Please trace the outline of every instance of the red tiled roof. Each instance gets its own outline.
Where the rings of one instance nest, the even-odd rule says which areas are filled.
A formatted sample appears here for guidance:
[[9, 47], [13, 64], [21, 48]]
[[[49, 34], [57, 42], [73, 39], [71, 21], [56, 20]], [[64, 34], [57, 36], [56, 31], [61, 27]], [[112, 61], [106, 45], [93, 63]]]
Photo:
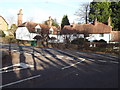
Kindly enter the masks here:
[[60, 30], [61, 34], [70, 34], [77, 33], [77, 32], [73, 27], [69, 25], [65, 25], [61, 31]]
[[[25, 25], [28, 29], [30, 33], [35, 33], [35, 28], [38, 24], [41, 28], [43, 29], [41, 29], [43, 33], [47, 33], [46, 32], [48, 33], [50, 28], [48, 25], [42, 24], [31, 22], [24, 22], [26, 23], [22, 23], [22, 24], [18, 26], [21, 27], [25, 27]], [[50, 26], [53, 28], [55, 35], [57, 31], [57, 28], [54, 26]]]
[[55, 26], [50, 26], [52, 27], [54, 31], [53, 34], [57, 34], [58, 28]]
[[97, 23], [96, 25], [90, 24], [74, 24], [72, 28], [70, 25], [65, 25], [61, 32], [63, 33], [61, 34], [68, 34], [74, 32], [75, 34], [76, 31], [82, 34], [85, 33], [91, 34], [104, 33], [110, 33], [112, 31], [112, 27], [102, 23]]
[[21, 27], [25, 27], [25, 25], [28, 29], [30, 33], [35, 33], [35, 28], [38, 24], [42, 29], [41, 28], [42, 32], [44, 32], [49, 31], [50, 27], [49, 29], [48, 25], [42, 24], [31, 22], [26, 22], [18, 26]]

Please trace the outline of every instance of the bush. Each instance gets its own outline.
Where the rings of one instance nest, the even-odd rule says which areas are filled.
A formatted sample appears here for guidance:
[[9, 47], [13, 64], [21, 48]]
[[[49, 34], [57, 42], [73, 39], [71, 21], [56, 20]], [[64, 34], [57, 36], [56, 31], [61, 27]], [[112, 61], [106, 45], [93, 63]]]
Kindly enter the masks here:
[[0, 31], [0, 37], [5, 37], [5, 33], [1, 30]]
[[73, 40], [72, 39], [71, 44], [75, 44], [79, 45], [80, 44], [84, 44], [85, 40], [84, 42], [84, 38], [77, 38]]
[[101, 39], [99, 40], [93, 40], [93, 42], [96, 42], [107, 43], [105, 40]]
[[93, 40], [93, 42], [100, 42], [97, 40]]
[[102, 39], [100, 40], [99, 41], [99, 42], [108, 43], [104, 40]]
[[3, 43], [17, 43], [17, 41], [14, 37], [6, 36], [7, 37], [3, 37], [2, 40]]

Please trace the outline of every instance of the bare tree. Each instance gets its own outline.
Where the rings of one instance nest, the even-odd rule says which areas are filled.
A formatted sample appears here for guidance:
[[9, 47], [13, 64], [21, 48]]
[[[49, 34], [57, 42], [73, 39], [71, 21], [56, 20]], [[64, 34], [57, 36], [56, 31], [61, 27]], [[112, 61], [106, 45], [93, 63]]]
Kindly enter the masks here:
[[34, 20], [34, 18], [32, 17], [28, 17], [27, 20], [27, 22], [33, 22]]
[[7, 21], [10, 27], [12, 24], [16, 24], [15, 17], [13, 16], [8, 16], [7, 19]]
[[78, 19], [80, 22], [85, 21], [86, 25], [88, 22], [89, 9], [90, 5], [89, 2], [85, 2], [87, 3], [83, 3], [78, 10], [78, 11], [75, 12], [75, 15], [79, 17]]

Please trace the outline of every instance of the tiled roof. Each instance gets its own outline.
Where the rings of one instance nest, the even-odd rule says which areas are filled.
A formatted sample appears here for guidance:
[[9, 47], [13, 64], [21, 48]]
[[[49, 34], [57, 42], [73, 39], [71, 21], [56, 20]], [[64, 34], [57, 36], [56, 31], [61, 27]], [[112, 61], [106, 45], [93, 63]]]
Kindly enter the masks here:
[[48, 25], [42, 24], [31, 22], [26, 22], [18, 26], [21, 27], [25, 27], [25, 25], [28, 29], [30, 33], [35, 33], [35, 28], [38, 24], [42, 29], [42, 33], [43, 32], [49, 31], [50, 27], [49, 29]]
[[53, 34], [57, 34], [58, 28], [55, 26], [50, 26], [52, 27], [54, 31]]
[[[41, 29], [43, 33], [47, 32], [48, 34], [50, 27], [48, 25], [42, 24], [31, 22], [27, 22], [23, 23], [17, 27], [25, 27], [25, 25], [28, 29], [30, 33], [35, 33], [35, 28], [38, 24], [41, 28], [43, 29]], [[55, 35], [57, 31], [57, 28], [54, 26], [50, 26], [53, 28]]]
[[1, 19], [2, 17], [3, 19], [7, 24], [8, 25], [7, 21], [0, 15]]
[[65, 25], [64, 28], [59, 32], [62, 34], [70, 34], [77, 33], [77, 32], [73, 27], [69, 25]]
[[90, 24], [74, 24], [72, 28], [70, 25], [65, 25], [62, 31], [60, 31], [64, 34], [68, 33], [69, 35], [70, 31], [72, 33], [73, 31], [73, 33], [77, 32], [82, 33], [94, 34], [101, 33], [110, 33], [112, 31], [112, 27], [102, 23], [97, 23], [96, 25]]
[[111, 34], [111, 41], [116, 41], [120, 42], [120, 31], [112, 31]]

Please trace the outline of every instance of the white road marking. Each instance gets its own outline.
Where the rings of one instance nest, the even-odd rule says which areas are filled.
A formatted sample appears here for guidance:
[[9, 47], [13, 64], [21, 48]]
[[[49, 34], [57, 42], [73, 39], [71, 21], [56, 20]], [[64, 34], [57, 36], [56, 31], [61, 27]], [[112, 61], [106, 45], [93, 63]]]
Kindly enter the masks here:
[[82, 60], [80, 61], [85, 61], [87, 59], [78, 57], [78, 59]]
[[15, 69], [10, 70], [0, 71], [0, 73], [5, 73], [14, 71], [26, 69], [28, 68], [17, 68]]
[[114, 60], [115, 59], [107, 56], [96, 54], [91, 53], [93, 54], [91, 55], [96, 55], [101, 57], [105, 57], [105, 58]]
[[114, 63], [118, 64], [120, 62], [113, 61], [109, 61], [99, 60], [97, 61], [103, 62], [107, 62]]
[[[107, 62], [114, 63], [118, 64], [120, 62], [112, 61], [107, 61], [103, 60], [99, 60], [97, 61], [103, 62]], [[98, 60], [90, 59], [86, 59], [92, 61], [96, 61]], [[93, 54], [94, 55], [102, 56], [103, 55]], [[81, 52], [76, 52], [79, 54]], [[105, 57], [111, 59], [113, 58]]]
[[48, 54], [45, 56], [51, 58], [52, 56]]
[[20, 83], [24, 81], [30, 80], [41, 76], [42, 75], [37, 75], [32, 77], [31, 77], [17, 81], [10, 83], [0, 86], [0, 88], [1, 88], [15, 84]]
[[17, 63], [19, 64], [14, 64], [13, 67], [16, 66], [21, 66], [23, 68], [35, 67], [32, 65], [31, 65], [23, 63]]
[[98, 61], [103, 62], [108, 62], [103, 60], [98, 60]]
[[25, 53], [26, 55], [30, 55], [31, 57], [31, 54], [29, 53]]
[[[34, 67], [34, 65], [31, 65], [23, 63], [19, 63], [17, 64], [16, 64], [6, 67], [0, 69], [0, 73], [10, 72], [16, 70], [20, 70], [30, 68]], [[18, 68], [10, 70], [6, 70], [13, 67], [19, 67], [19, 66], [23, 68]], [[4, 70], [6, 71], [1, 71]]]
[[93, 59], [88, 59], [88, 60], [92, 61], [96, 61]]
[[59, 50], [57, 50], [63, 52], [73, 57], [75, 57], [81, 60], [81, 61], [85, 61], [86, 59], [85, 58], [81, 58], [72, 54]]
[[0, 67], [0, 71], [3, 70], [5, 70], [14, 66], [12, 65], [7, 67], [1, 68]]
[[118, 64], [120, 62], [113, 61], [109, 61], [112, 63], [117, 63]]
[[62, 59], [63, 59], [64, 56], [60, 55], [56, 55], [57, 58]]
[[[110, 59], [114, 60], [114, 59], [113, 55], [112, 58], [107, 56], [97, 54], [93, 53], [90, 54], [94, 55], [104, 57], [108, 59]], [[85, 53], [79, 52], [76, 53], [80, 54], [84, 54]]]
[[73, 58], [69, 57], [68, 57], [64, 59], [75, 60]]
[[74, 64], [69, 65], [71, 66], [66, 66], [60, 69], [63, 69], [61, 70], [66, 69], [72, 67], [82, 62], [78, 62]]
[[13, 50], [11, 51], [16, 52], [18, 50]]

